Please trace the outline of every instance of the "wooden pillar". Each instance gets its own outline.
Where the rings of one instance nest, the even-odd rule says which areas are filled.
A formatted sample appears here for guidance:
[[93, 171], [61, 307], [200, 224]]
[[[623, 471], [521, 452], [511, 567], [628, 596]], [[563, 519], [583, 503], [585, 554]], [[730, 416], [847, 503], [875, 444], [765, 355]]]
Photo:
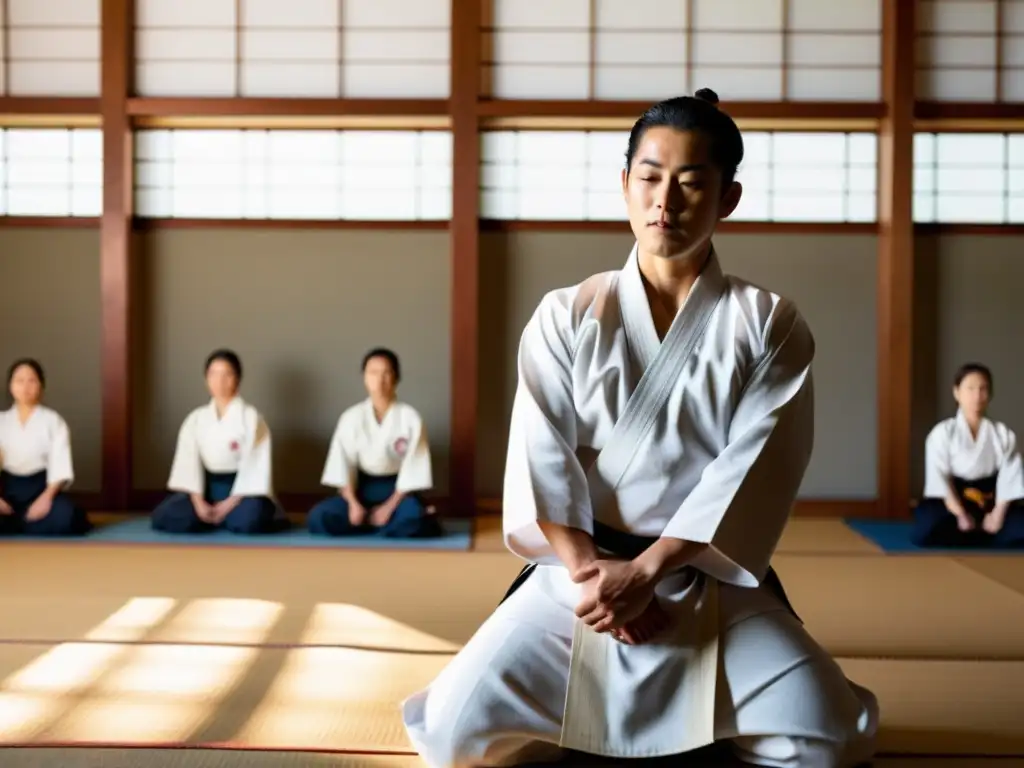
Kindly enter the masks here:
[[915, 85], [915, 3], [904, 0], [883, 0], [883, 59], [882, 82], [886, 113], [879, 130], [879, 217], [877, 305], [878, 445], [878, 483], [879, 515], [898, 519], [909, 515], [911, 466], [912, 343], [914, 278], [913, 147]]
[[449, 490], [451, 513], [458, 516], [475, 514], [478, 389], [479, 226], [479, 164], [480, 146], [477, 108], [480, 78], [480, 42], [481, 0], [452, 0], [451, 39], [451, 78], [450, 109], [453, 144], [452, 208], [449, 232], [451, 255], [451, 445]]
[[104, 507], [113, 510], [127, 510], [132, 483], [131, 290], [132, 286], [131, 233], [133, 188], [132, 131], [126, 105], [132, 82], [134, 27], [134, 3], [130, 0], [102, 0], [101, 25], [101, 100], [104, 168], [103, 208], [100, 231], [100, 260], [102, 319], [102, 484]]

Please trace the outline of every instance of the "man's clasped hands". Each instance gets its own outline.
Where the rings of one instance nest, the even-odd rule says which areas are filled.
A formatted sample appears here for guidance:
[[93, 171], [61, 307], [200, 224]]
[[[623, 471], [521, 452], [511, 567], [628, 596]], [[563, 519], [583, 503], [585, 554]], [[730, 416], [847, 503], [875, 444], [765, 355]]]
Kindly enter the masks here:
[[657, 577], [653, 570], [634, 560], [608, 559], [595, 559], [571, 571], [572, 580], [582, 586], [582, 597], [575, 611], [577, 617], [597, 632], [609, 632], [619, 641], [628, 645], [638, 645], [648, 642], [668, 626], [669, 616], [660, 605], [656, 596]]

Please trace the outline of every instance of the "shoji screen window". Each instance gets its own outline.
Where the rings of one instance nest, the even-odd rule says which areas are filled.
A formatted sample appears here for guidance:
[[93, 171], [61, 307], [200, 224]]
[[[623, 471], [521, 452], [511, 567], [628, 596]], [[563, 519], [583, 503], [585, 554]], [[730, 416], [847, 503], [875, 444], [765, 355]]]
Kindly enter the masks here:
[[146, 0], [137, 0], [137, 87], [142, 96], [373, 98], [447, 98], [450, 87], [450, 0]]
[[100, 0], [7, 0], [0, 5], [0, 25], [4, 26], [0, 39], [0, 87], [3, 95], [22, 96], [97, 97], [100, 91]]
[[11, 129], [0, 130], [0, 214], [8, 216], [98, 217], [102, 210], [102, 138], [98, 129]]
[[914, 157], [914, 220], [919, 223], [1002, 224], [1024, 224], [1024, 134], [940, 134], [922, 133], [915, 136]]
[[731, 218], [737, 221], [823, 222], [873, 222], [877, 220], [877, 140], [875, 134], [748, 132], [744, 134], [745, 157], [736, 177], [744, 189], [740, 204]]
[[139, 217], [158, 218], [357, 220], [444, 220], [451, 217], [451, 134], [443, 131], [231, 130], [148, 130], [139, 132], [136, 142], [136, 204]]
[[[481, 149], [481, 216], [486, 219], [580, 221], [625, 220], [627, 216], [621, 190], [621, 176], [628, 139], [627, 132], [529, 131], [491, 131], [483, 134]], [[736, 177], [744, 186], [742, 201], [731, 219], [741, 221], [828, 222], [876, 222], [876, 137], [872, 134], [817, 133], [748, 133], [744, 134], [746, 157]]]

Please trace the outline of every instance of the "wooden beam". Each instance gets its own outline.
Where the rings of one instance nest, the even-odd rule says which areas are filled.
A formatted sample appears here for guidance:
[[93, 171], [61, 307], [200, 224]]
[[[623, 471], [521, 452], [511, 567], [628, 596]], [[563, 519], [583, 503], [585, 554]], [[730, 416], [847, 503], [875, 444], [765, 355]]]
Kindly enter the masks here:
[[100, 227], [100, 219], [96, 217], [62, 217], [40, 216], [5, 216], [0, 216], [0, 228], [82, 228], [87, 229]]
[[977, 103], [973, 102], [958, 103], [954, 102], [919, 101], [915, 104], [914, 113], [917, 118], [923, 120], [986, 120], [991, 121], [1002, 120], [1019, 122], [1024, 112], [1024, 102]]
[[[133, 116], [321, 116], [364, 115], [373, 116], [445, 115], [449, 110], [448, 99], [348, 99], [326, 98], [262, 98], [240, 97], [206, 98], [200, 97], [135, 97], [128, 100], [128, 113]], [[453, 34], [456, 26], [453, 19]]]
[[[735, 221], [723, 220], [716, 228], [716, 232], [735, 234], [875, 234], [880, 230], [876, 222], [795, 222], [773, 221]], [[480, 225], [481, 231], [494, 232], [525, 231], [540, 232], [590, 232], [617, 233], [629, 237], [631, 232], [628, 222], [609, 220], [510, 220], [482, 219]]]
[[101, 23], [101, 99], [103, 143], [103, 210], [100, 222], [100, 260], [102, 323], [102, 488], [105, 505], [112, 510], [128, 509], [132, 480], [132, 391], [131, 336], [133, 165], [131, 127], [127, 110], [134, 64], [134, 3], [130, 0], [102, 0]]
[[913, 158], [915, 65], [915, 3], [902, 0], [883, 0], [883, 93], [887, 108], [879, 133], [879, 215], [877, 312], [878, 484], [879, 511], [882, 516], [898, 518], [907, 516], [912, 495], [910, 485], [912, 377], [912, 344], [914, 279]]
[[[651, 105], [653, 101], [549, 100], [521, 100], [492, 99], [480, 101], [479, 114], [484, 117], [624, 117], [635, 120]], [[885, 115], [885, 105], [877, 102], [791, 102], [723, 102], [722, 107], [735, 119], [757, 118], [766, 119], [878, 119]]]
[[479, 338], [479, 147], [478, 100], [480, 84], [481, 24], [481, 0], [452, 0], [451, 33], [451, 89], [449, 102], [452, 126], [453, 168], [452, 210], [450, 225], [451, 271], [451, 418], [449, 495], [451, 513], [455, 515], [472, 515], [475, 511]]
[[[149, 231], [161, 229], [259, 229], [341, 230], [378, 231], [430, 231], [447, 230], [450, 223], [446, 220], [359, 220], [277, 219], [241, 219], [163, 218], [136, 217], [133, 221], [134, 231]], [[352, 254], [338, 253], [340, 259]]]
[[[628, 133], [636, 121], [636, 116], [527, 116], [481, 117], [480, 126], [482, 131], [507, 130], [580, 131], [616, 131]], [[760, 118], [748, 117], [735, 120], [741, 131], [859, 132], [877, 133], [880, 117], [841, 118]]]
[[101, 100], [96, 98], [62, 97], [19, 97], [7, 96], [0, 98], [0, 114], [35, 115], [98, 115], [101, 111]]

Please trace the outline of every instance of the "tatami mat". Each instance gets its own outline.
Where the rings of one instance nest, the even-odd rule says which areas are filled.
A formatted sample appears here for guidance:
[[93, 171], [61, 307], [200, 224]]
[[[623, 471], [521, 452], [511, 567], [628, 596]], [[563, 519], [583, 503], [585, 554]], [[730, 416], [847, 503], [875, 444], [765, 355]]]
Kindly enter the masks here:
[[984, 576], [1024, 595], [1024, 551], [1016, 556], [988, 557], [975, 555], [956, 558], [956, 562], [968, 569]]
[[[448, 657], [329, 648], [279, 650], [215, 646], [143, 646], [67, 643], [26, 653], [24, 646], [0, 646], [0, 744], [44, 744], [205, 745], [228, 744], [248, 748], [306, 749], [396, 752], [410, 749], [400, 718], [400, 701], [429, 683], [447, 663]], [[1019, 714], [1024, 710], [1024, 662], [921, 661], [841, 658], [839, 663], [850, 678], [876, 692], [884, 716], [879, 749], [888, 753], [993, 754], [1024, 755], [1024, 735]]]
[[784, 531], [777, 549], [777, 554], [797, 554], [810, 553], [822, 555], [829, 554], [881, 554], [881, 550], [877, 545], [854, 532], [839, 519], [818, 519], [796, 518], [791, 520]]
[[[140, 548], [66, 543], [4, 547], [0, 577], [8, 587], [0, 593], [0, 735], [55, 744], [77, 739], [144, 744], [181, 741], [300, 749], [343, 745], [350, 749], [407, 749], [396, 706], [405, 695], [427, 683], [494, 608], [522, 565], [506, 551], [461, 553]], [[895, 557], [864, 550], [844, 537], [840, 521], [797, 520], [792, 523], [775, 564], [793, 603], [811, 631], [855, 679], [878, 692], [883, 706], [883, 749], [918, 753], [1024, 753], [1024, 557]], [[419, 762], [291, 762], [283, 752], [275, 765], [330, 765], [405, 768]], [[198, 766], [265, 765], [209, 753]], [[875, 767], [913, 765], [944, 767], [942, 760], [877, 763]], [[120, 763], [67, 761], [62, 751], [59, 766], [112, 766]], [[0, 752], [0, 764], [17, 768], [34, 763], [11, 762]], [[101, 760], [118, 760], [123, 751], [107, 750]], [[146, 766], [178, 765], [145, 758]], [[32, 761], [35, 750], [11, 753]]]
[[[840, 519], [794, 518], [784, 531], [777, 550], [781, 554], [791, 553], [882, 554], [881, 548], [853, 531]], [[502, 536], [500, 515], [488, 515], [475, 520], [474, 552], [506, 552]]]
[[[110, 548], [98, 559], [95, 548], [82, 549], [70, 544], [48, 548], [46, 558], [33, 546], [7, 548], [0, 571], [16, 575], [17, 588], [0, 592], [0, 641], [56, 641], [87, 638], [100, 640], [345, 645], [445, 652], [465, 642], [493, 610], [522, 565], [510, 555], [402, 552], [387, 556], [361, 552], [335, 553], [276, 551], [272, 554], [232, 549], [142, 552], [126, 547]], [[790, 554], [776, 557], [775, 566], [796, 609], [814, 636], [833, 654], [849, 656], [891, 656], [907, 658], [1024, 658], [1024, 594], [1004, 584], [1024, 579], [1024, 558], [1002, 558], [998, 564], [978, 558], [908, 557]]]
[[[903, 658], [959, 658], [1024, 659], [1024, 595], [946, 557], [886, 557], [779, 555], [773, 563], [795, 608], [814, 637], [834, 654], [848, 656], [893, 656]], [[1024, 573], [1024, 559], [1014, 561]]]
[[[221, 628], [262, 615], [271, 627], [263, 643], [351, 643], [357, 627], [337, 618], [359, 614], [365, 627], [368, 613], [381, 617], [377, 623], [395, 622], [450, 643], [464, 643], [498, 603], [522, 565], [511, 555], [431, 552], [374, 553], [276, 550], [271, 553], [230, 548], [160, 550], [126, 547], [79, 547], [68, 545], [8, 547], [0, 561], [0, 576], [18, 588], [0, 590], [0, 640], [60, 640], [81, 638], [89, 631], [95, 639], [204, 639], [187, 625], [196, 621]], [[107, 621], [132, 598], [145, 598], [130, 620]], [[184, 621], [174, 618], [197, 600], [206, 609], [189, 608]], [[123, 629], [125, 621], [135, 629]]]
[[121, 768], [250, 768], [424, 768], [424, 763], [415, 756], [355, 755], [322, 754], [298, 752], [187, 749], [144, 749], [50, 748], [6, 749], [0, 748], [0, 764], [5, 768]]
[[897, 753], [1024, 755], [1024, 662], [920, 661], [869, 659], [839, 659], [840, 665], [849, 678], [872, 690], [879, 699], [883, 724], [879, 739], [879, 751]]
[[330, 648], [280, 650], [214, 646], [142, 646], [68, 643], [36, 650], [30, 659], [21, 646], [0, 646], [0, 744], [39, 743], [80, 743], [139, 745], [228, 743], [251, 748], [299, 748], [371, 752], [404, 751], [410, 748], [401, 721], [399, 705], [404, 698], [428, 684], [447, 663], [449, 657]]

